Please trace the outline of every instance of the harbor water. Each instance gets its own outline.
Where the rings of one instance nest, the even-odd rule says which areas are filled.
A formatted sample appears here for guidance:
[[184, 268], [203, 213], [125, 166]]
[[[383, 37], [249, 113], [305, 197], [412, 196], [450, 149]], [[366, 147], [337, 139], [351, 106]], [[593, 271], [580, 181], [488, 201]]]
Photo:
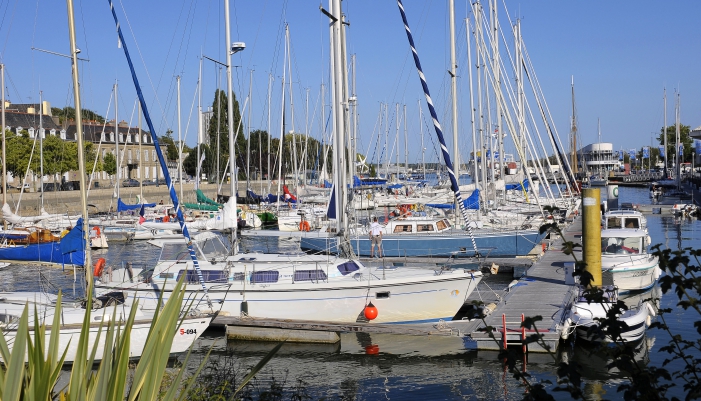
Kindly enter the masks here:
[[[333, 345], [286, 344], [258, 375], [254, 383], [253, 398], [258, 392], [268, 390], [273, 382], [281, 384], [286, 395], [301, 394], [311, 399], [384, 400], [503, 400], [522, 399], [525, 388], [506, 371], [496, 352], [466, 350], [462, 339], [457, 337], [421, 337], [356, 333], [346, 333], [341, 335], [341, 342]], [[589, 399], [624, 399], [616, 387], [625, 380], [624, 372], [610, 371], [606, 368], [606, 360], [585, 345], [561, 346], [557, 355], [529, 354], [521, 368], [529, 372], [534, 380], [556, 382], [556, 369], [560, 361], [576, 361], [581, 365], [585, 392]], [[218, 369], [225, 365], [241, 378], [274, 347], [273, 343], [237, 341], [227, 341], [222, 330], [208, 330], [196, 344], [195, 363], [214, 347], [209, 366]], [[63, 291], [66, 296], [79, 296], [83, 293], [81, 277], [74, 281], [73, 271], [30, 265], [12, 265], [0, 270], [0, 291]], [[689, 247], [701, 249], [701, 222], [695, 219], [684, 219], [667, 214], [647, 216], [651, 242], [673, 250]], [[146, 263], [157, 260], [160, 250], [145, 243], [124, 243], [112, 242], [108, 250], [95, 252], [93, 258], [104, 257], [108, 264], [122, 262]], [[661, 308], [672, 308], [673, 312], [666, 320], [672, 332], [688, 339], [699, 337], [692, 323], [699, 318], [695, 313], [676, 307], [677, 300], [675, 294], [666, 294], [661, 301]], [[660, 367], [668, 354], [659, 351], [669, 340], [668, 335], [660, 330], [648, 330], [646, 337], [636, 349], [639, 362]], [[242, 241], [242, 250], [273, 252], [296, 252], [296, 241], [275, 238], [249, 238]], [[618, 200], [635, 204], [650, 203], [647, 189], [620, 187]], [[502, 289], [511, 278], [498, 277], [484, 281], [494, 290]], [[683, 398], [681, 383], [667, 395]], [[552, 393], [556, 399], [570, 399], [566, 393]], [[490, 292], [488, 287], [481, 285], [479, 291]], [[561, 302], [544, 298], [542, 302]], [[680, 368], [672, 364], [668, 369]], [[637, 295], [646, 298], [650, 294]]]

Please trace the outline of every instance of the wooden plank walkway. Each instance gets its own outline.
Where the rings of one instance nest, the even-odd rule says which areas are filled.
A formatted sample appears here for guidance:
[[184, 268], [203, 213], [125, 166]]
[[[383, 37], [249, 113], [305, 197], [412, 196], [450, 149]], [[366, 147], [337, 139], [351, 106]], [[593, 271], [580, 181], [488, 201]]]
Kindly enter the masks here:
[[[499, 330], [495, 335], [499, 340], [503, 329], [502, 314], [506, 317], [507, 338], [509, 342], [515, 342], [520, 340], [520, 327], [521, 315], [528, 317], [542, 316], [542, 321], [536, 323], [537, 330], [543, 335], [543, 339], [553, 351], [557, 348], [559, 341], [562, 324], [575, 296], [575, 286], [565, 285], [564, 262], [573, 262], [573, 257], [562, 253], [562, 247], [563, 239], [552, 240], [550, 248], [526, 273], [522, 278], [512, 285], [496, 308], [485, 320], [487, 324]], [[499, 345], [487, 333], [483, 331], [484, 325], [481, 321], [472, 321], [469, 326], [462, 328], [476, 344], [477, 349], [499, 350]], [[565, 239], [572, 241], [575, 235], [581, 236], [581, 219], [577, 219], [564, 231]], [[537, 345], [531, 344], [528, 350], [532, 352], [541, 352], [546, 351]], [[526, 335], [533, 334], [527, 331]]]

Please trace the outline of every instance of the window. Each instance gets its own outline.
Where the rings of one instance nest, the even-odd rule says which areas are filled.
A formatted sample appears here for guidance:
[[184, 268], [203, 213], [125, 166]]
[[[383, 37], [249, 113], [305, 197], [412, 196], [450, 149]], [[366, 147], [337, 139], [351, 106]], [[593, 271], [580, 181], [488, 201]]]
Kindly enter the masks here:
[[106, 149], [103, 148], [102, 151], [102, 158], [104, 161], [104, 159], [106, 155]]
[[145, 177], [146, 179], [150, 178], [149, 175], [149, 169], [147, 168], [143, 171], [145, 171]]
[[430, 232], [434, 231], [434, 228], [432, 224], [418, 224], [417, 227], [417, 232]]
[[46, 138], [46, 133], [44, 128], [41, 128], [40, 131], [41, 138], [44, 139]]
[[35, 136], [35, 129], [32, 127], [31, 126], [28, 130], [29, 136], [30, 138], [34, 138]]
[[636, 218], [628, 218], [626, 219], [625, 220], [625, 228], [638, 229], [640, 228], [639, 220]]
[[114, 132], [111, 132], [110, 135], [110, 142], [114, 142], [115, 140]]
[[349, 261], [341, 264], [337, 267], [340, 273], [344, 276], [356, 271], [359, 270], [359, 266], [353, 261]]
[[143, 143], [148, 143], [148, 137], [145, 133], [143, 136]]
[[450, 227], [448, 222], [446, 222], [448, 221], [444, 219], [442, 220], [437, 221], [436, 226], [438, 231], [441, 231], [449, 227]]
[[131, 136], [132, 135], [128, 134], [126, 136], [126, 143], [131, 143]]
[[607, 221], [607, 227], [611, 229], [614, 228], [620, 228], [622, 227], [622, 223], [620, 218], [616, 217], [609, 217]]
[[64, 129], [60, 131], [60, 139], [61, 139], [65, 140], [66, 138], [66, 130]]
[[144, 152], [144, 159], [147, 163], [149, 160], [149, 152], [150, 151], [146, 150]]
[[[218, 270], [200, 270], [202, 274], [204, 281], [208, 283], [226, 283], [228, 280], [228, 276], [224, 271]], [[180, 270], [178, 274], [178, 281], [184, 273], [186, 276], [184, 281], [188, 284], [195, 284], [200, 283], [198, 273], [194, 270]]]
[[277, 283], [279, 276], [279, 271], [275, 270], [270, 271], [257, 271], [251, 274], [251, 283]]
[[640, 253], [642, 237], [602, 237], [601, 242], [603, 254], [636, 254]]
[[140, 141], [140, 136], [138, 134], [134, 134], [134, 138], [135, 142], [139, 143]]
[[396, 233], [412, 232], [412, 226], [410, 225], [396, 225], [393, 232]]
[[124, 140], [124, 135], [123, 133], [119, 133], [119, 142], [122, 142], [123, 144]]
[[102, 133], [101, 131], [100, 140], [102, 142], [104, 142], [106, 140], [106, 136], [104, 130]]
[[152, 150], [152, 160], [155, 161], [157, 160], [156, 151], [154, 150]]
[[56, 136], [56, 131], [55, 129], [51, 129], [50, 131], [50, 135], [52, 136]]
[[[136, 153], [136, 157], [137, 161], [141, 161], [141, 151], [140, 153], [137, 149]], [[131, 153], [131, 150], [130, 151]]]
[[324, 271], [316, 269], [318, 270], [296, 270], [294, 276], [294, 281], [326, 281], [327, 277]]

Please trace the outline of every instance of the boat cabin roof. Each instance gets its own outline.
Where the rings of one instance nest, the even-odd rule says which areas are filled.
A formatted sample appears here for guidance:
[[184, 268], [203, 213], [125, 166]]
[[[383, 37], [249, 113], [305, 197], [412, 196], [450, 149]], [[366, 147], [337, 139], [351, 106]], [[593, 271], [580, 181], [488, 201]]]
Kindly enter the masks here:
[[615, 237], [619, 238], [630, 237], [646, 237], [647, 233], [643, 230], [637, 229], [622, 228], [620, 229], [607, 229], [601, 231], [601, 237], [608, 237], [606, 238]]

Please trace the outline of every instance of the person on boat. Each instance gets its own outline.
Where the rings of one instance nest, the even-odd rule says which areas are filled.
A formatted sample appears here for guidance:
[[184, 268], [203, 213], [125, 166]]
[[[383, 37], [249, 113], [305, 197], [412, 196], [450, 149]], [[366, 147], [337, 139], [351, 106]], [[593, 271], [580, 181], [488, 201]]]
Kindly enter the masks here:
[[373, 218], [373, 222], [370, 227], [371, 251], [371, 258], [375, 256], [374, 252], [375, 246], [376, 244], [378, 249], [377, 256], [379, 259], [382, 254], [382, 232], [381, 227], [376, 216]]
[[301, 216], [301, 221], [299, 225], [299, 231], [308, 232], [310, 231], [310, 226], [309, 222], [305, 219], [304, 215]]
[[287, 204], [288, 208], [291, 208], [291, 202], [290, 204], [291, 199], [291, 195], [289, 193], [285, 193], [284, 195], [284, 199]]

